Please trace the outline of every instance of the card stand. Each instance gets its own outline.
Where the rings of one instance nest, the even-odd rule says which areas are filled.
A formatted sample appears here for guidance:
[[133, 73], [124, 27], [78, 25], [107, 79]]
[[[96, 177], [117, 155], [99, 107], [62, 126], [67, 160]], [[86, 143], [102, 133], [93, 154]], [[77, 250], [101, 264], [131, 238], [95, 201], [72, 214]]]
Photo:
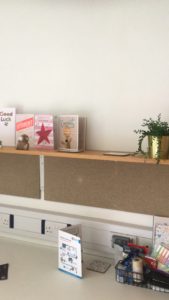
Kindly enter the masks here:
[[116, 281], [123, 284], [133, 285], [134, 286], [146, 288], [151, 289], [155, 291], [166, 292], [164, 293], [169, 293], [169, 289], [163, 288], [163, 287], [146, 282], [144, 278], [144, 274], [142, 274], [130, 271], [130, 272], [126, 270], [124, 264], [123, 266], [122, 261], [119, 261], [115, 267], [115, 269]]

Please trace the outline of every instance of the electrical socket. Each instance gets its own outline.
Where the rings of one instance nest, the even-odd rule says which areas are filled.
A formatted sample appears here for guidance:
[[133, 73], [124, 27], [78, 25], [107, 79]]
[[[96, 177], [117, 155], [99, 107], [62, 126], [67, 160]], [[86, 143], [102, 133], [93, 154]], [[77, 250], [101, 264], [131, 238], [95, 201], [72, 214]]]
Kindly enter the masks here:
[[112, 248], [114, 248], [114, 239], [117, 237], [119, 237], [119, 240], [121, 236], [122, 240], [129, 239], [133, 242], [131, 243], [136, 243], [136, 236], [126, 234], [116, 233], [112, 233]]
[[5, 213], [0, 213], [0, 226], [4, 227], [5, 228], [9, 228], [10, 226], [10, 215]]
[[14, 229], [19, 230], [17, 231], [27, 232], [35, 234], [40, 234], [41, 232], [41, 220], [37, 218], [29, 217], [27, 216], [15, 215], [14, 220]]
[[61, 229], [65, 228], [67, 225], [67, 224], [55, 222], [56, 221], [51, 221], [45, 220], [45, 235], [49, 235], [56, 236], [58, 235], [58, 230]]

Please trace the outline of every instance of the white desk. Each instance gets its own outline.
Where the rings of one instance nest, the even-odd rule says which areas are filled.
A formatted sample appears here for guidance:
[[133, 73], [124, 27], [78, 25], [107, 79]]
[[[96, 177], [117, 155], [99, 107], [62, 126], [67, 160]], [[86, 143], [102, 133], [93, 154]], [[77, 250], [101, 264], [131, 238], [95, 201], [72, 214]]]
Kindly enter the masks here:
[[[169, 294], [166, 293], [156, 292], [146, 289], [120, 284], [115, 281], [113, 265], [105, 274], [96, 273], [92, 271], [86, 270], [84, 279], [78, 279], [61, 272], [57, 270], [57, 249], [49, 247], [31, 244], [10, 239], [0, 238], [0, 264], [9, 263], [9, 275], [8, 280], [0, 281], [0, 296], [2, 300], [54, 300], [58, 299], [65, 300], [117, 300], [140, 300], [144, 299], [153, 300], [169, 300]], [[85, 261], [93, 259], [90, 256], [85, 255]]]

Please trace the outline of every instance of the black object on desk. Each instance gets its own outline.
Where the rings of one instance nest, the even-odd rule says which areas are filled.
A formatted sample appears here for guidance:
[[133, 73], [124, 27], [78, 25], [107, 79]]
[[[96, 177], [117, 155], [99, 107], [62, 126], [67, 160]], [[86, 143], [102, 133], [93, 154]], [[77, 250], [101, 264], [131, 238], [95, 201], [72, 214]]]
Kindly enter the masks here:
[[4, 280], [8, 279], [8, 270], [9, 264], [2, 264], [4, 265], [0, 265], [0, 280]]

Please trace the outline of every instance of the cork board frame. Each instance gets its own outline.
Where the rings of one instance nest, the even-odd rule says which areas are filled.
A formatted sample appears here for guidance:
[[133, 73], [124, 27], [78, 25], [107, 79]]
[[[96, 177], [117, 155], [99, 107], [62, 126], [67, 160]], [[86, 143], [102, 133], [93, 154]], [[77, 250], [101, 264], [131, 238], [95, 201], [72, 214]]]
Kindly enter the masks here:
[[0, 194], [12, 195], [25, 197], [36, 198], [40, 198], [40, 175], [39, 156], [32, 156], [13, 154], [3, 154], [3, 152], [0, 156]]
[[142, 163], [143, 164], [125, 162], [109, 161], [85, 160], [66, 158], [59, 158], [45, 157], [45, 200], [84, 205], [103, 208], [119, 210], [137, 213], [142, 213], [146, 214], [164, 216], [169, 217], [169, 166], [165, 165], [150, 164]]

